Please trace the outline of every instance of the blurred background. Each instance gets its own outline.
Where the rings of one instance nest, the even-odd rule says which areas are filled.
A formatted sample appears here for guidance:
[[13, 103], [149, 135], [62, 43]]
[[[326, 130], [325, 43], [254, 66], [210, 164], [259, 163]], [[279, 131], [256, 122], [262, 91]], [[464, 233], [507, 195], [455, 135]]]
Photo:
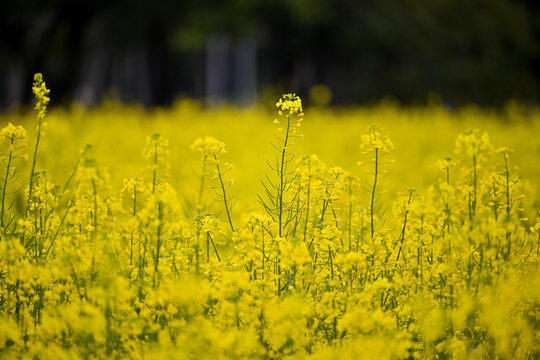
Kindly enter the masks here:
[[313, 0], [166, 0], [144, 1], [2, 0], [0, 15], [0, 110], [8, 110], [32, 101], [31, 86], [33, 72], [43, 72], [49, 88], [53, 89], [53, 103], [60, 104], [75, 101], [91, 105], [108, 98], [141, 103], [146, 106], [170, 104], [179, 97], [204, 98], [209, 106], [227, 101], [245, 105], [271, 98], [284, 91], [295, 91], [310, 102], [318, 104], [363, 104], [375, 102], [387, 96], [406, 104], [423, 104], [432, 100], [456, 107], [471, 102], [486, 106], [498, 106], [513, 98], [530, 105], [537, 105], [540, 92], [540, 2], [533, 0], [400, 0], [393, 1]]

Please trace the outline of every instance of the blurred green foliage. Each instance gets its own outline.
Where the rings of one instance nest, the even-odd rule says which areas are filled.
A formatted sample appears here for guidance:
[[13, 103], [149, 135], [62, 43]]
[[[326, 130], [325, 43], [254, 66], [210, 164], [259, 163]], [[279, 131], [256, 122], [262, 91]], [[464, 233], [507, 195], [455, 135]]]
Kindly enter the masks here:
[[[257, 43], [259, 88], [277, 85], [306, 95], [312, 86], [321, 83], [330, 86], [334, 103], [368, 102], [389, 95], [403, 102], [423, 102], [432, 94], [438, 94], [449, 104], [472, 102], [488, 105], [496, 105], [513, 97], [534, 104], [540, 92], [540, 6], [535, 1], [487, 0], [397, 0], [393, 1], [313, 0], [236, 0], [216, 1], [208, 0], [116, 1], [21, 0], [3, 2], [0, 18], [0, 64], [3, 68], [15, 61], [22, 62], [25, 75], [40, 71], [47, 72], [59, 98], [70, 98], [77, 87], [85, 56], [102, 48], [112, 49], [113, 54], [131, 46], [141, 46], [148, 59], [147, 69], [152, 85], [151, 103], [171, 102], [178, 93], [198, 97], [203, 95], [204, 71], [200, 66], [204, 59], [204, 49], [207, 38], [216, 33], [225, 34], [234, 40], [248, 39]], [[0, 93], [0, 100], [5, 99], [9, 88]], [[115, 71], [104, 64], [104, 72]]]

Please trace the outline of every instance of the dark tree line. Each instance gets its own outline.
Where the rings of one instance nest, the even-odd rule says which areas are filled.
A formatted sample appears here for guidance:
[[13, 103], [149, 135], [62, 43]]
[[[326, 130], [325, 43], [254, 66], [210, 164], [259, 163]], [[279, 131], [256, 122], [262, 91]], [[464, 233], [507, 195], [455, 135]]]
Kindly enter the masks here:
[[76, 100], [95, 103], [105, 95], [149, 105], [170, 103], [177, 96], [211, 97], [236, 101], [253, 101], [252, 92], [294, 90], [305, 96], [313, 84], [325, 84], [332, 89], [334, 103], [357, 103], [373, 101], [389, 94], [402, 102], [424, 102], [430, 94], [438, 94], [448, 104], [459, 104], [471, 101], [486, 105], [496, 105], [513, 97], [536, 105], [540, 89], [540, 7], [535, 0], [397, 0], [393, 1], [313, 0], [156, 0], [152, 1], [132, 0], [107, 1], [101, 0], [0, 0], [0, 106], [4, 109], [16, 103], [28, 103], [32, 97], [29, 87], [34, 72], [44, 72], [57, 102]]

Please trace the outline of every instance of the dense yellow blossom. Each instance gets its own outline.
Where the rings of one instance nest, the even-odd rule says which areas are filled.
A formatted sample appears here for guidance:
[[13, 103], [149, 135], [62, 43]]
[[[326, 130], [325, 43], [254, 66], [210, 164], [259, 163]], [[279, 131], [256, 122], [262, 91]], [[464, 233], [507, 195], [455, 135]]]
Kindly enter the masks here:
[[[537, 155], [524, 149], [528, 142], [500, 135], [511, 131], [475, 112], [466, 113], [492, 129], [497, 141], [478, 129], [457, 135], [454, 159], [442, 156], [453, 151], [448, 133], [430, 134], [425, 149], [414, 148], [418, 128], [460, 126], [442, 110], [430, 109], [425, 118], [438, 117], [440, 124], [393, 123], [385, 118], [411, 116], [407, 112], [386, 107], [371, 111], [367, 117], [396, 126], [407, 135], [401, 139], [398, 130], [390, 135], [377, 126], [356, 125], [364, 110], [351, 111], [350, 120], [331, 122], [331, 117], [346, 116], [320, 110], [309, 115], [313, 130], [304, 145], [290, 142], [303, 117], [302, 100], [290, 93], [276, 103], [281, 131], [271, 147], [261, 140], [272, 137], [271, 116], [254, 110], [205, 113], [192, 102], [152, 113], [108, 103], [94, 110], [57, 110], [49, 113], [52, 139], [35, 148], [38, 172], [32, 165], [31, 178], [13, 176], [25, 162], [8, 163], [23, 156], [26, 133], [13, 114], [3, 132], [1, 180], [5, 173], [11, 181], [1, 186], [3, 199], [0, 239], [0, 357], [58, 359], [90, 358], [177, 359], [261, 358], [338, 359], [455, 359], [496, 358], [531, 359], [540, 357], [538, 315], [540, 300], [540, 223]], [[220, 135], [225, 142], [192, 131], [187, 135], [170, 119], [199, 117], [200, 122], [188, 121]], [[38, 121], [43, 121], [49, 93], [39, 75], [33, 88], [39, 104]], [[69, 142], [63, 137], [83, 125], [97, 145], [76, 153], [84, 142], [75, 134]], [[102, 126], [129, 128], [130, 137], [122, 140]], [[332, 127], [336, 125], [346, 153], [340, 152], [338, 143], [329, 141]], [[523, 129], [517, 123], [512, 131], [527, 133], [540, 122], [537, 114]], [[395, 164], [382, 159], [394, 148]], [[503, 138], [513, 147], [493, 149]], [[359, 160], [365, 160], [364, 173], [352, 165]], [[263, 183], [246, 181], [254, 172]], [[240, 180], [232, 187], [231, 170]], [[333, 165], [333, 153], [344, 167]], [[225, 156], [238, 165], [235, 169], [224, 160]], [[521, 172], [516, 164], [531, 164]], [[310, 140], [321, 153], [315, 156]], [[537, 148], [538, 139], [528, 139]]]

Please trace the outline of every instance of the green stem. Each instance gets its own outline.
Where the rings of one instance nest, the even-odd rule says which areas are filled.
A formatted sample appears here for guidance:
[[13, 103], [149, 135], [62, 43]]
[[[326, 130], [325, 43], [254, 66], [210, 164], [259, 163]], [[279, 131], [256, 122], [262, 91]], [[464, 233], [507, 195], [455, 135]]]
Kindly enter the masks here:
[[162, 229], [163, 223], [162, 225], [163, 217], [163, 206], [161, 202], [159, 202], [158, 205], [158, 216], [157, 237], [156, 249], [155, 262], [155, 272], [158, 273], [159, 259], [160, 255], [161, 241], [162, 233]]
[[227, 199], [226, 191], [218, 162], [217, 161], [217, 156], [218, 155], [214, 154], [214, 157], [216, 161], [216, 165], [218, 176], [220, 183], [222, 191], [224, 203], [224, 205], [228, 219], [229, 225], [234, 233], [235, 229], [232, 222], [230, 211]]
[[95, 234], [97, 233], [98, 227], [98, 213], [97, 194], [97, 190], [95, 182], [95, 181], [92, 177], [93, 200], [94, 210], [93, 222], [94, 228], [92, 234], [92, 238], [95, 239]]
[[47, 255], [52, 248], [55, 241], [59, 234], [62, 227], [73, 204], [75, 199], [75, 196], [73, 196], [68, 204], [68, 205], [61, 219], [60, 223], [53, 236], [49, 245], [49, 246], [45, 252]]
[[201, 211], [202, 205], [202, 199], [204, 190], [204, 186], [206, 169], [206, 156], [203, 157], [202, 166], [202, 170], [201, 177], [200, 186], [197, 203], [197, 213], [199, 216]]
[[[131, 231], [130, 248], [130, 265], [133, 265], [133, 250], [134, 234], [134, 230]], [[137, 201], [136, 203], [137, 195], [137, 187], [138, 186], [134, 185], [133, 200], [133, 216], [136, 217], [136, 207]]]
[[8, 178], [9, 176], [12, 159], [12, 155], [13, 155], [11, 148], [13, 146], [14, 140], [14, 135], [12, 135], [10, 142], [10, 148], [9, 157], [6, 169], [6, 173], [3, 186], [2, 193], [0, 223], [1, 228], [2, 227], [3, 231], [5, 231], [4, 226], [5, 203], [5, 199], [7, 188]]
[[372, 189], [371, 198], [370, 213], [371, 235], [371, 239], [373, 239], [374, 235], [374, 209], [375, 195], [377, 182], [378, 174], [378, 150], [379, 149], [375, 148], [375, 164], [374, 181]]
[[304, 226], [304, 243], [306, 240], [308, 223], [309, 219], [310, 201], [310, 195], [311, 175], [311, 160], [308, 160], [308, 182], [307, 189], [306, 210], [306, 214]]
[[283, 231], [283, 195], [285, 184], [284, 185], [285, 169], [285, 158], [289, 136], [290, 128], [290, 122], [291, 118], [289, 114], [287, 117], [287, 128], [285, 138], [281, 155], [280, 172], [279, 171], [280, 179], [280, 185], [278, 191], [279, 210], [278, 217], [279, 229], [278, 233], [281, 238]]
[[157, 179], [157, 164], [158, 160], [157, 143], [155, 145], [154, 153], [153, 166], [153, 170], [152, 189], [152, 194], [155, 194], [155, 190]]
[[[505, 169], [506, 191], [506, 214], [507, 212], [506, 220], [508, 224], [510, 220], [510, 215], [511, 207], [510, 209], [511, 200], [510, 198], [509, 179], [508, 158], [506, 153], [504, 155], [505, 165]], [[511, 235], [510, 231], [506, 230], [507, 248], [507, 257], [510, 256], [511, 246]]]
[[408, 208], [411, 202], [412, 196], [412, 191], [409, 196], [407, 209], [406, 209], [404, 217], [403, 227], [401, 232], [400, 241], [400, 245], [397, 256], [395, 266], [397, 266], [402, 250], [406, 232], [407, 218], [408, 218], [409, 210]]
[[38, 149], [40, 141], [42, 124], [42, 120], [38, 120], [38, 127], [37, 134], [36, 143], [34, 151], [32, 164], [30, 176], [29, 191], [26, 209], [25, 214], [25, 219], [27, 218], [30, 205], [31, 197], [32, 197], [35, 168], [37, 160]]
[[[221, 258], [220, 257], [216, 246], [214, 241], [209, 232], [207, 232], [207, 240], [209, 240], [212, 245], [217, 258], [219, 262], [221, 262]], [[209, 254], [207, 254], [208, 256], [209, 258]]]

